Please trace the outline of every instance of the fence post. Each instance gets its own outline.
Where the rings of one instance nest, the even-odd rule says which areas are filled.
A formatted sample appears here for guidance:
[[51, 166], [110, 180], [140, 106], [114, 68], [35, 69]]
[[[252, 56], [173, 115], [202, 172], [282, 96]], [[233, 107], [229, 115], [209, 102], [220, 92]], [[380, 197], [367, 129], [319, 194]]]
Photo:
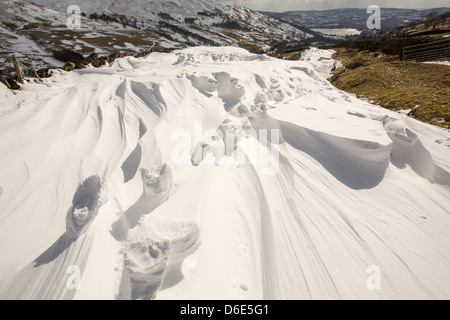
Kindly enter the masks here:
[[35, 69], [33, 67], [31, 70], [31, 75], [36, 78], [39, 79], [40, 79], [40, 78]]
[[20, 69], [16, 55], [12, 55], [12, 57], [15, 69], [16, 69], [18, 80], [20, 82], [23, 84], [24, 84], [24, 80]]
[[9, 89], [11, 89], [11, 86], [8, 82], [4, 77], [0, 76], [0, 82], [1, 82]]

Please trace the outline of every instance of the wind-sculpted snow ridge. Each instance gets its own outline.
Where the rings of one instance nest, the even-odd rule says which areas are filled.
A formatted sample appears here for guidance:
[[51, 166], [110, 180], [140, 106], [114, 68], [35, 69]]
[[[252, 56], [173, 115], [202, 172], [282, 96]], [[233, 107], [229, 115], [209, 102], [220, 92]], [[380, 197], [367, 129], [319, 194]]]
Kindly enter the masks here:
[[450, 299], [450, 282], [450, 195], [449, 132], [368, 103], [333, 87], [326, 79], [335, 63], [331, 58], [333, 51], [308, 50], [301, 61], [282, 61], [263, 55], [253, 55], [242, 49], [197, 47], [166, 54], [155, 53], [141, 59], [130, 57], [115, 60], [112, 65], [68, 72], [56, 71], [54, 76], [37, 83], [28, 83], [14, 95], [3, 89], [0, 112], [0, 298], [10, 299]]
[[237, 48], [230, 48], [228, 52], [219, 53], [220, 52], [203, 55], [197, 55], [194, 53], [185, 52], [181, 52], [177, 53], [178, 59], [174, 64], [177, 65], [182, 64], [183, 66], [190, 65], [194, 65], [198, 66], [203, 63], [225, 62], [242, 61], [268, 61], [271, 59], [267, 56], [263, 55], [248, 55], [243, 51]]

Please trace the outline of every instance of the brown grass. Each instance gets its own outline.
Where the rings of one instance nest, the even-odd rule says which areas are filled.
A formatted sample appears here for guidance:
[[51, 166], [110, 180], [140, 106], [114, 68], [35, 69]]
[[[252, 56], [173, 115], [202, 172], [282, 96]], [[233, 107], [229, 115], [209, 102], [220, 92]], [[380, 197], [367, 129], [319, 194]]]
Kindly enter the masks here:
[[[334, 58], [343, 62], [344, 67], [336, 71], [334, 76], [329, 80], [339, 89], [355, 94], [359, 97], [368, 99], [381, 106], [394, 111], [411, 109], [411, 116], [421, 121], [445, 128], [450, 129], [450, 66], [409, 62], [400, 61], [394, 56], [385, 55], [378, 53], [360, 52], [350, 49], [338, 49]], [[357, 67], [351, 71], [347, 68], [353, 64]]]

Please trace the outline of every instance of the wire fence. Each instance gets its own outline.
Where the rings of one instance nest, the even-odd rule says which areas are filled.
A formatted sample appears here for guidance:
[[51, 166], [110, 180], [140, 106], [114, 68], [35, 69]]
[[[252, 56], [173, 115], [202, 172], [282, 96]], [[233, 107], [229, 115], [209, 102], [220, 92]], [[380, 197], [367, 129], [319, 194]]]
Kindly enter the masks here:
[[421, 62], [432, 61], [446, 58], [450, 58], [450, 39], [446, 39], [417, 45], [408, 46], [403, 48], [402, 56], [404, 61], [412, 61]]

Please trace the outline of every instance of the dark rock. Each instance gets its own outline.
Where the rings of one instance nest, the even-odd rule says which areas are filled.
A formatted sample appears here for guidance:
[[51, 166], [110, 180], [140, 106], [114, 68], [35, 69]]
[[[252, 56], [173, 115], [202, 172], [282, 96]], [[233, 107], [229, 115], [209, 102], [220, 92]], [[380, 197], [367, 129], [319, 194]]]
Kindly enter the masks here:
[[68, 62], [64, 65], [63, 69], [66, 71], [72, 71], [76, 69], [76, 64], [72, 62]]
[[50, 69], [46, 68], [42, 68], [44, 69], [40, 69], [37, 71], [37, 75], [41, 78], [46, 78], [51, 76]]
[[57, 50], [53, 51], [53, 57], [63, 62], [68, 62], [81, 63], [84, 59], [83, 55], [77, 52], [68, 49], [64, 49], [62, 50]]
[[111, 54], [108, 56], [111, 60], [112, 58], [112, 61], [118, 58], [120, 58], [124, 56], [123, 54], [119, 52], [116, 52]]
[[85, 60], [88, 64], [91, 63], [92, 63], [97, 60], [98, 60], [98, 54], [94, 52], [95, 53], [91, 53]]
[[99, 63], [99, 67], [105, 65], [108, 61], [108, 57], [102, 56], [101, 58], [100, 56]]
[[19, 84], [14, 80], [10, 79], [8, 79], [8, 82], [12, 90], [19, 90], [21, 88]]
[[68, 62], [64, 65], [63, 69], [67, 71], [71, 71], [75, 70], [76, 66], [77, 67], [75, 63], [71, 62]]

